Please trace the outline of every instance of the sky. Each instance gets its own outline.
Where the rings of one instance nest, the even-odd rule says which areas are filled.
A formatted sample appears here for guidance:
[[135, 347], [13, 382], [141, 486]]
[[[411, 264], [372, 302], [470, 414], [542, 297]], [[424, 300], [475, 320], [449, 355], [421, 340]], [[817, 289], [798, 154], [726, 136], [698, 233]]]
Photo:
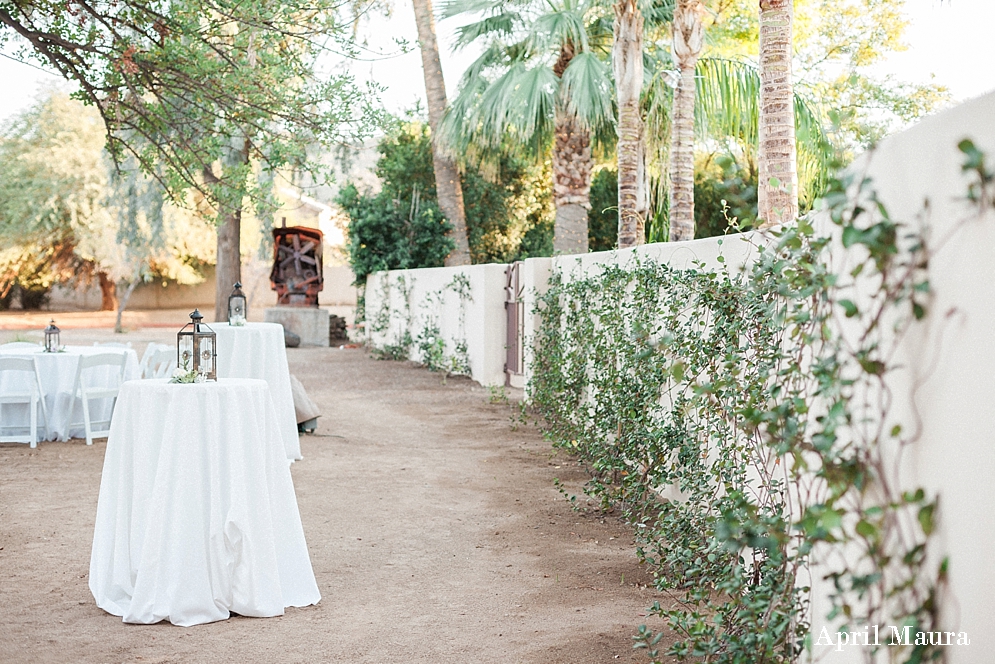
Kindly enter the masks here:
[[[905, 0], [911, 22], [905, 38], [910, 47], [907, 51], [891, 54], [886, 61], [875, 66], [874, 71], [878, 75], [893, 74], [897, 79], [913, 82], [934, 82], [947, 86], [959, 102], [995, 90], [995, 39], [990, 35], [995, 22], [995, 0]], [[387, 90], [381, 96], [388, 110], [398, 113], [411, 108], [420, 101], [424, 109], [424, 85], [413, 14], [410, 3], [398, 1], [390, 18], [374, 16], [363, 27], [370, 49], [386, 55], [370, 55], [369, 59], [352, 64], [352, 69], [359, 79], [376, 81]], [[57, 77], [0, 56], [0, 121], [32, 104], [39, 88], [59, 82]], [[438, 30], [442, 64], [448, 90], [451, 98], [465, 69], [476, 53], [452, 53], [453, 32], [457, 24], [449, 20], [438, 23]], [[396, 40], [406, 40], [411, 48], [408, 53], [403, 53]]]

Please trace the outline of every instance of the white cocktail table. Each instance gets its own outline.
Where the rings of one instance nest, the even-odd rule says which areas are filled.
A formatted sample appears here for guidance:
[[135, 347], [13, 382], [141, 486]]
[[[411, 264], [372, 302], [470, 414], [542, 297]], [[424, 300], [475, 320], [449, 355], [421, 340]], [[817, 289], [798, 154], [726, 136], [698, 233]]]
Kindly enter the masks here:
[[126, 382], [122, 387], [107, 444], [99, 494], [88, 585], [99, 607], [129, 623], [149, 624], [165, 620], [182, 627], [226, 619], [231, 612], [256, 617], [282, 616], [285, 607], [311, 605], [320, 600], [308, 553], [282, 439], [268, 386], [263, 380], [227, 379], [201, 384], [170, 384], [163, 379]]
[[[114, 346], [66, 346], [64, 352], [46, 353], [40, 347], [33, 349], [0, 347], [0, 354], [12, 357], [23, 357], [32, 359], [37, 365], [48, 416], [48, 440], [67, 440], [71, 437], [84, 437], [83, 425], [70, 429], [70, 424], [82, 422], [83, 416], [81, 404], [73, 392], [79, 361], [82, 356], [100, 354], [126, 354], [124, 374], [125, 381], [139, 378], [138, 360], [134, 349]], [[86, 371], [87, 385], [92, 388], [118, 386], [118, 368], [104, 367], [95, 367]], [[91, 401], [91, 421], [104, 421], [110, 418], [111, 399], [102, 399]], [[29, 414], [26, 406], [17, 411], [7, 406], [4, 410], [4, 418], [11, 417], [9, 426], [27, 426]], [[29, 384], [22, 384], [27, 375], [13, 374], [17, 377], [0, 377], [1, 380], [18, 383], [0, 385], [4, 390], [23, 391], [31, 388]], [[39, 415], [39, 432], [42, 423]]]
[[277, 419], [288, 459], [297, 460], [302, 459], [285, 345], [283, 326], [275, 323], [251, 322], [239, 327], [231, 326], [226, 323], [216, 323], [212, 327], [217, 336], [217, 374], [219, 378], [253, 378], [265, 380], [269, 385], [276, 410]]

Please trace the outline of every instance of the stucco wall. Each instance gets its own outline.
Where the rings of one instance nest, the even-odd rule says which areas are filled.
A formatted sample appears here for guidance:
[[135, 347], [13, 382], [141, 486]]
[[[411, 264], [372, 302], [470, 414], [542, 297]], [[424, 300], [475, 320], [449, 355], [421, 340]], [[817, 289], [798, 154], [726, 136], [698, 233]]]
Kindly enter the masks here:
[[[853, 165], [853, 172], [868, 174], [892, 218], [928, 225], [932, 246], [940, 248], [928, 267], [933, 294], [929, 316], [910, 330], [900, 345], [894, 362], [902, 368], [890, 375], [889, 385], [894, 403], [889, 420], [921, 426], [920, 439], [902, 454], [888, 451], [897, 461], [901, 487], [910, 489], [921, 486], [939, 497], [936, 534], [931, 543], [930, 565], [934, 570], [944, 556], [950, 559], [948, 585], [941, 596], [941, 621], [945, 630], [967, 633], [972, 645], [948, 648], [947, 657], [953, 664], [990, 662], [995, 641], [991, 627], [995, 614], [995, 531], [992, 514], [995, 509], [995, 271], [995, 211], [989, 210], [985, 218], [963, 221], [973, 214], [965, 199], [969, 179], [961, 171], [963, 156], [955, 146], [967, 136], [995, 162], [995, 93], [927, 119], [907, 131], [887, 139]], [[719, 254], [733, 271], [751, 259], [755, 244], [770, 240], [760, 233], [682, 243], [649, 245], [633, 250], [526, 260], [522, 270], [526, 303], [525, 335], [531, 338], [539, 322], [533, 311], [536, 294], [544, 292], [553, 269], [572, 279], [601, 269], [605, 264], [631, 264], [637, 260], [664, 261], [675, 267], [691, 267], [696, 260], [709, 268], [719, 267]], [[366, 301], [377, 306], [378, 284], [402, 274], [413, 284], [411, 308], [416, 314], [427, 290], [441, 288], [458, 270], [475, 275], [474, 314], [466, 320], [474, 378], [485, 384], [501, 383], [504, 351], [503, 266], [476, 266], [469, 268], [400, 271], [370, 276]], [[829, 587], [821, 578], [830, 568], [818, 561], [812, 568], [812, 618], [815, 637], [827, 623]], [[820, 662], [861, 662], [868, 653], [867, 649], [817, 647], [814, 654]], [[847, 265], [848, 254], [837, 242], [830, 259], [838, 272]], [[451, 331], [454, 308], [447, 305], [439, 321]], [[526, 381], [530, 376], [533, 349], [526, 347]], [[879, 661], [888, 661], [885, 647]], [[824, 217], [815, 221], [830, 228]]]
[[[446, 354], [452, 356], [461, 340], [465, 341], [472, 378], [483, 385], [504, 385], [505, 343], [506, 322], [504, 308], [505, 265], [488, 264], [461, 267], [400, 270], [372, 274], [367, 278], [366, 297], [366, 332], [368, 342], [375, 347], [400, 344], [406, 331], [415, 342], [411, 350], [410, 359], [420, 362], [423, 358], [416, 341], [427, 327], [437, 325], [445, 345]], [[469, 298], [462, 298], [453, 285], [456, 275], [464, 275], [469, 286]], [[404, 294], [407, 290], [409, 294], [407, 304]], [[385, 301], [389, 308], [384, 310]]]

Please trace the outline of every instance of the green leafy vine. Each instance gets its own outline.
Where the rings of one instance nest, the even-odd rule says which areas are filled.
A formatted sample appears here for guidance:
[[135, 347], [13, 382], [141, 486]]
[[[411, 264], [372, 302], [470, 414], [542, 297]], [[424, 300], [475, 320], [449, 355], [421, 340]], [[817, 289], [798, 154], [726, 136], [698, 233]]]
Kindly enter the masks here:
[[[832, 587], [830, 622], [909, 626], [913, 637], [939, 628], [938, 605], [949, 562], [928, 557], [937, 500], [921, 488], [902, 490], [897, 476], [900, 452], [918, 440], [917, 426], [897, 421], [888, 381], [896, 368], [895, 353], [908, 329], [929, 315], [929, 259], [942, 242], [929, 246], [924, 226], [894, 221], [864, 175], [854, 174], [833, 182], [825, 200], [824, 228], [805, 218], [758, 241], [751, 263], [736, 274], [698, 264], [684, 271], [644, 260], [629, 268], [612, 265], [580, 277], [555, 273], [536, 310], [541, 316], [529, 401], [549, 438], [576, 455], [592, 476], [585, 489], [606, 510], [617, 510], [636, 527], [639, 555], [654, 571], [657, 587], [674, 601], [652, 607], [679, 637], [666, 654], [715, 662], [794, 662], [812, 646], [809, 575], [815, 561]], [[963, 142], [964, 170], [973, 176], [967, 197], [979, 210], [991, 206], [994, 176], [973, 144]], [[888, 652], [905, 662], [942, 659], [942, 649], [919, 637]], [[642, 625], [635, 643], [657, 659], [661, 636]], [[829, 267], [842, 255], [846, 270]]]
[[[396, 281], [402, 293], [402, 307], [395, 312], [391, 307], [391, 290], [389, 272], [380, 282], [379, 308], [370, 321], [370, 331], [378, 335], [383, 335], [388, 339], [397, 339], [394, 343], [385, 342], [378, 345], [371, 343], [371, 351], [379, 359], [406, 360], [412, 356], [412, 350], [417, 350], [418, 361], [432, 371], [444, 372], [448, 375], [470, 375], [470, 365], [466, 334], [466, 312], [468, 303], [473, 300], [468, 276], [462, 273], [455, 274], [451, 281], [439, 289], [426, 294], [420, 305], [420, 319], [417, 326], [412, 314], [410, 301], [413, 283], [408, 284], [403, 274], [396, 277]], [[439, 322], [448, 292], [454, 293], [459, 299], [458, 334], [447, 343], [442, 334]], [[394, 336], [390, 335], [392, 321], [400, 323], [402, 332]], [[418, 327], [418, 334], [412, 335], [413, 327]]]

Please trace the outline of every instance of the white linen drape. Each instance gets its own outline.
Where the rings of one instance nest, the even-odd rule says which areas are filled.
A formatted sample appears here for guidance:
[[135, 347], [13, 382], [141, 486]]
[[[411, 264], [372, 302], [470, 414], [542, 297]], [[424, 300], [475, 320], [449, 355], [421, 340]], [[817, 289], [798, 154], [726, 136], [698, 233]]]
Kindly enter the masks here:
[[267, 384], [263, 380], [221, 379], [216, 383], [175, 385], [161, 380], [132, 381], [123, 386], [109, 437], [101, 481], [88, 583], [98, 606], [130, 623], [154, 623], [165, 619], [182, 627], [229, 618], [230, 612], [259, 617], [282, 615], [285, 607], [312, 605], [320, 600], [308, 554], [282, 438]]

